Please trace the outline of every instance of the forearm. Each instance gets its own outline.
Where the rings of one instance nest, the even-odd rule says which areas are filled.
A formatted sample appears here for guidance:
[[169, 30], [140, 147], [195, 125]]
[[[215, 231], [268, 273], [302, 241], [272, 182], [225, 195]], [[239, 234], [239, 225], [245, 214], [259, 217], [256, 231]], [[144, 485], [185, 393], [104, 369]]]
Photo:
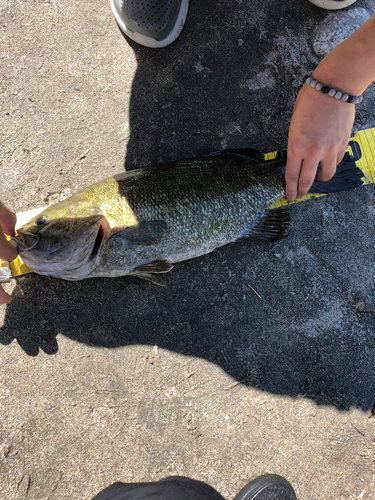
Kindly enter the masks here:
[[362, 94], [369, 84], [375, 80], [375, 14], [371, 18], [349, 37], [326, 56], [318, 66], [312, 75], [314, 79], [328, 86], [352, 95], [358, 95]]
[[[6, 260], [10, 261], [16, 258], [17, 254], [17, 251], [5, 237], [4, 233], [10, 235], [14, 234], [16, 221], [16, 214], [9, 209], [0, 201], [0, 258]], [[11, 300], [11, 296], [0, 286], [0, 304], [8, 304]]]

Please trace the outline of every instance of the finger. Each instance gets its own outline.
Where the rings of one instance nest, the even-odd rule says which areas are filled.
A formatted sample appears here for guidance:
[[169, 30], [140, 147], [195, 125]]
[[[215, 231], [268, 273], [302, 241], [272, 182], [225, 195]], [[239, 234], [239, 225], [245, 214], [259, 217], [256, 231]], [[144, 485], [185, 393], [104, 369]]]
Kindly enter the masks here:
[[346, 149], [341, 151], [337, 154], [336, 163], [337, 165], [342, 161], [345, 155], [346, 151]]
[[298, 156], [288, 152], [286, 170], [285, 176], [286, 186], [285, 195], [288, 201], [292, 201], [296, 198], [297, 194], [299, 178], [302, 167], [302, 159]]
[[15, 247], [7, 240], [2, 229], [1, 224], [0, 227], [0, 258], [7, 261], [11, 261], [15, 259], [17, 256], [17, 251]]
[[333, 177], [335, 175], [337, 166], [337, 155], [333, 154], [329, 157], [327, 157], [321, 160], [321, 171], [317, 174], [316, 179], [318, 181], [323, 181], [323, 182], [327, 181]]
[[5, 291], [1, 285], [0, 286], [0, 305], [3, 304], [9, 304], [11, 301], [11, 296], [6, 292]]
[[307, 193], [315, 179], [318, 165], [320, 161], [317, 159], [308, 158], [304, 159], [298, 185], [297, 194], [297, 198], [303, 198]]
[[15, 227], [17, 219], [16, 214], [7, 207], [0, 201], [0, 223], [2, 226], [5, 233], [6, 234], [10, 235], [14, 235], [15, 233]]

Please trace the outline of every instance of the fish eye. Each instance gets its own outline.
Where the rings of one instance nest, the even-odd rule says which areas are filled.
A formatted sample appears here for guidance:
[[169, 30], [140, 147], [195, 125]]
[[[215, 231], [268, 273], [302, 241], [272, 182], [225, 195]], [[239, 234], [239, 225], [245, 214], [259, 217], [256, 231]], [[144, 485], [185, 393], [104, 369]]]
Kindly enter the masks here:
[[45, 223], [47, 221], [47, 217], [44, 215], [40, 217], [36, 220], [36, 224], [38, 225], [41, 225]]

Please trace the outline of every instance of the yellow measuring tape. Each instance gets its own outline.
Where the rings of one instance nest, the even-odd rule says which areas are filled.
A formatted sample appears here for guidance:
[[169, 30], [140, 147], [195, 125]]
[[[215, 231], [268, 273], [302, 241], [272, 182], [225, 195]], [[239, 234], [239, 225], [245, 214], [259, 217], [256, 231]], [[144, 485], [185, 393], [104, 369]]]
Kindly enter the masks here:
[[[347, 150], [353, 157], [358, 167], [362, 170], [364, 178], [363, 179], [364, 184], [367, 184], [375, 182], [375, 128], [371, 128], [360, 131], [354, 133], [348, 145]], [[285, 196], [272, 205], [268, 208], [275, 208], [288, 205], [292, 203], [296, 203], [327, 195], [323, 193], [310, 193], [303, 197], [292, 202], [288, 202]], [[265, 159], [274, 159], [280, 152], [265, 154]]]
[[[29, 273], [34, 271], [25, 264], [19, 255], [16, 259], [9, 263], [0, 259], [0, 282], [10, 279], [10, 278]], [[31, 210], [17, 214], [17, 223], [16, 228], [20, 227], [45, 209], [47, 207], [43, 207]], [[9, 239], [7, 235], [5, 236]]]
[[[371, 128], [360, 131], [354, 133], [346, 150], [353, 156], [357, 166], [361, 169], [364, 175], [364, 184], [375, 183], [375, 128]], [[0, 260], [0, 281], [2, 281], [31, 272], [33, 270], [24, 263], [19, 255], [15, 260], [10, 263]], [[268, 208], [275, 208], [304, 201], [318, 197], [325, 196], [325, 194], [308, 194], [303, 198], [290, 202], [284, 197]], [[45, 207], [39, 209], [17, 214], [18, 224], [23, 224], [31, 220], [34, 216], [43, 211]], [[282, 156], [283, 152], [273, 152], [265, 155], [266, 160], [274, 159], [277, 155]]]

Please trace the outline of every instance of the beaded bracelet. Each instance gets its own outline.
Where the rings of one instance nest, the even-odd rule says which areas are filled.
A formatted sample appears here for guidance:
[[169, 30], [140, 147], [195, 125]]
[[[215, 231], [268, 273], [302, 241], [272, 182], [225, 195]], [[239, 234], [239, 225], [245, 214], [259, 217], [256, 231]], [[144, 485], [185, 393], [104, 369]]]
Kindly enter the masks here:
[[305, 83], [306, 83], [317, 90], [329, 95], [329, 96], [334, 97], [339, 100], [349, 103], [356, 104], [361, 103], [363, 99], [363, 95], [357, 96], [349, 95], [349, 94], [341, 92], [329, 87], [324, 85], [314, 80], [311, 76], [306, 79]]

